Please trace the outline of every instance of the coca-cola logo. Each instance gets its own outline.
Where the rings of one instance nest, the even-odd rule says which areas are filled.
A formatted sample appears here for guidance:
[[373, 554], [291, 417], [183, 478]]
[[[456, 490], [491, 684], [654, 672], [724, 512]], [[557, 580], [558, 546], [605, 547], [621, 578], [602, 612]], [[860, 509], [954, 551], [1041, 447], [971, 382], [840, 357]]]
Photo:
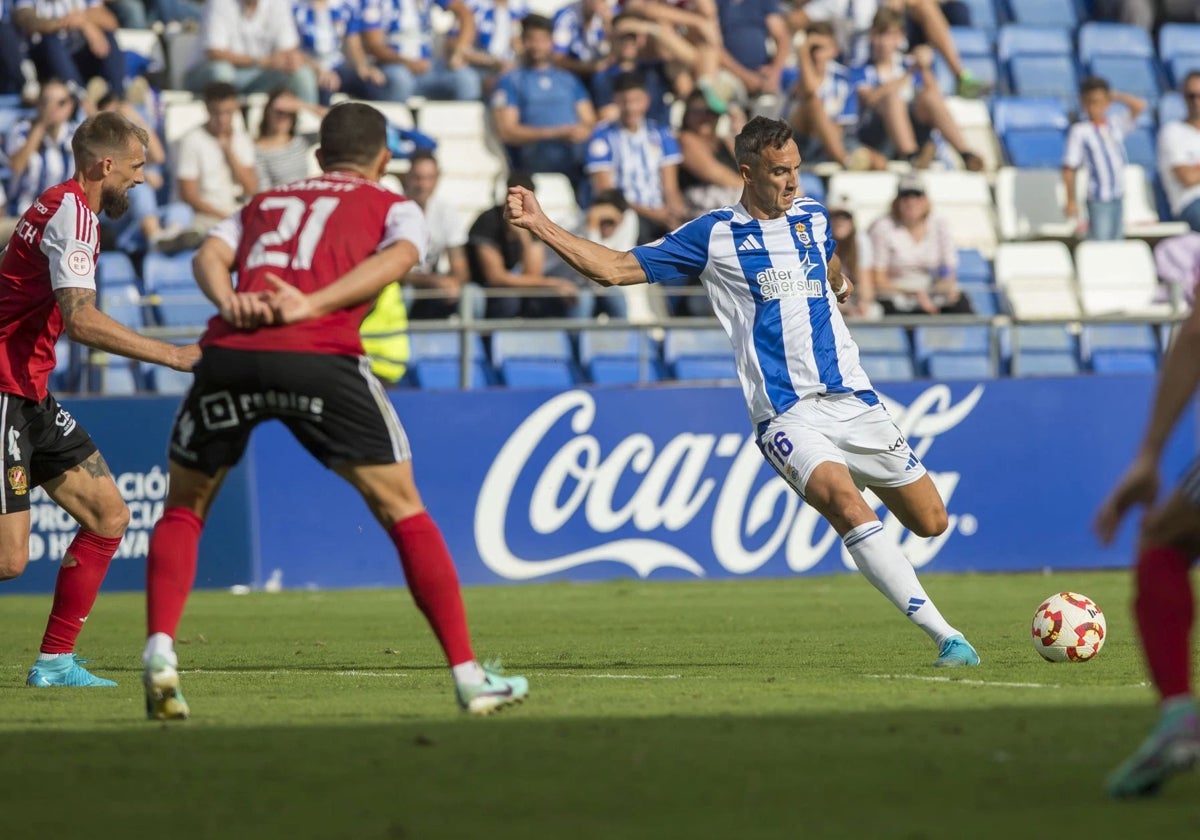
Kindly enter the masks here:
[[[698, 577], [706, 576], [704, 565], [670, 537], [707, 521], [712, 558], [729, 573], [752, 573], [782, 551], [789, 569], [797, 573], [812, 569], [836, 547], [848, 569], [854, 566], [834, 530], [765, 464], [751, 433], [678, 433], [659, 446], [649, 434], [635, 430], [606, 451], [592, 431], [597, 421], [596, 403], [589, 391], [567, 391], [543, 403], [510, 435], [487, 472], [476, 504], [475, 539], [481, 559], [495, 574], [510, 580], [527, 580], [598, 562], [623, 563], [643, 578], [662, 568], [680, 569]], [[924, 458], [937, 437], [964, 421], [985, 393], [981, 384], [955, 403], [947, 385], [932, 385], [906, 406], [879, 395], [918, 457]], [[563, 534], [570, 523], [583, 537], [579, 548], [548, 557], [522, 557], [513, 552], [510, 529], [544, 536]], [[974, 518], [950, 511], [950, 526], [942, 536], [923, 540], [906, 533], [900, 543], [915, 568], [928, 564], [954, 534], [974, 532]], [[960, 477], [957, 472], [930, 472], [948, 507]], [[904, 528], [892, 514], [882, 516], [886, 533], [899, 540]], [[623, 529], [640, 534], [605, 540], [605, 536]], [[879, 508], [878, 502], [868, 491], [867, 500]]]

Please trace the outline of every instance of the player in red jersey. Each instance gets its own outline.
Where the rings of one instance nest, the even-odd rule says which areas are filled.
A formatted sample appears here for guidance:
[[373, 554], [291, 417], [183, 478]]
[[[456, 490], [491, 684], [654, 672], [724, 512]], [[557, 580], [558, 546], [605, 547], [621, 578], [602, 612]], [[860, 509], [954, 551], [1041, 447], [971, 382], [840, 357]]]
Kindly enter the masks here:
[[190, 711], [179, 689], [174, 636], [195, 576], [200, 532], [225, 473], [240, 459], [254, 426], [268, 419], [280, 419], [317, 460], [353, 484], [395, 544], [411, 594], [431, 626], [451, 666], [459, 704], [466, 711], [481, 715], [525, 699], [528, 682], [479, 665], [472, 651], [457, 575], [441, 534], [423, 506], [414, 482], [408, 440], [387, 396], [364, 355], [358, 328], [377, 293], [421, 261], [429, 235], [419, 206], [378, 186], [389, 159], [384, 116], [369, 106], [351, 102], [332, 108], [321, 123], [318, 158], [325, 174], [257, 195], [242, 211], [214, 227], [193, 261], [199, 287], [221, 310], [202, 338], [203, 353], [192, 389], [184, 399], [170, 438], [170, 480], [165, 512], [153, 532], [148, 557], [148, 639], [143, 658], [147, 713], [151, 719], [184, 719]]
[[18, 577], [27, 565], [30, 528], [30, 488], [40, 486], [79, 523], [80, 529], [64, 555], [58, 574], [51, 613], [38, 658], [27, 677], [28, 686], [112, 686], [116, 683], [91, 675], [74, 656], [74, 646], [128, 522], [129, 513], [104, 460], [85, 429], [48, 393], [48, 378], [55, 366], [55, 344], [64, 330], [72, 340], [93, 348], [186, 371], [199, 359], [198, 347], [179, 347], [142, 337], [96, 309], [95, 267], [99, 249], [97, 212], [103, 210], [114, 219], [128, 209], [128, 190], [143, 182], [146, 133], [115, 112], [92, 116], [79, 127], [72, 142], [76, 168], [73, 178], [42, 193], [22, 216], [0, 260], [0, 481], [0, 581]]
[[1190, 635], [1194, 616], [1194, 601], [1189, 571], [1200, 551], [1200, 459], [1196, 460], [1167, 500], [1159, 502], [1159, 459], [1170, 434], [1200, 385], [1200, 307], [1183, 323], [1165, 359], [1148, 426], [1136, 458], [1096, 515], [1095, 528], [1103, 544], [1111, 543], [1124, 516], [1137, 505], [1148, 507], [1141, 525], [1135, 570], [1136, 593], [1134, 610], [1145, 658], [1161, 700], [1159, 722], [1145, 741], [1108, 779], [1108, 793], [1116, 797], [1135, 797], [1155, 794], [1170, 775], [1200, 763], [1200, 716], [1191, 683]]

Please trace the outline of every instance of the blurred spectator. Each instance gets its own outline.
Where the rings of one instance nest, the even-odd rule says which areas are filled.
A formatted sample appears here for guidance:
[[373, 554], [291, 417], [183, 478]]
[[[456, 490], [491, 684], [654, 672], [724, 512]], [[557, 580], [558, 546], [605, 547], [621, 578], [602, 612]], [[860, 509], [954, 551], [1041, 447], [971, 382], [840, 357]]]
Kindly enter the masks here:
[[585, 82], [610, 62], [611, 43], [610, 39], [613, 11], [613, 0], [578, 0], [557, 10], [553, 18], [552, 25], [552, 38], [555, 64], [574, 73]]
[[625, 73], [614, 82], [614, 100], [619, 112], [618, 120], [599, 124], [588, 143], [586, 168], [594, 192], [618, 188], [641, 219], [639, 244], [657, 239], [684, 222], [686, 211], [679, 191], [678, 166], [682, 159], [678, 143], [668, 126], [645, 119], [649, 101], [643, 80], [635, 73]]
[[265, 92], [284, 85], [292, 89], [304, 100], [316, 103], [318, 96], [316, 76], [299, 47], [300, 42], [289, 0], [207, 0], [196, 52], [184, 81], [192, 91], [203, 91], [210, 82], [222, 82], [232, 85], [238, 93]]
[[13, 20], [12, 0], [0, 0], [0, 94], [20, 94], [24, 85], [24, 78], [21, 68], [21, 63], [23, 52], [23, 39]]
[[657, 22], [622, 13], [613, 18], [612, 61], [592, 76], [590, 85], [599, 120], [606, 121], [616, 119], [618, 110], [613, 101], [613, 85], [618, 76], [630, 72], [640, 74], [650, 100], [647, 117], [663, 125], [670, 125], [670, 102], [672, 97], [691, 90], [693, 83], [689, 68], [695, 61], [696, 49], [672, 29]]
[[102, 77], [110, 90], [120, 95], [124, 93], [126, 70], [124, 55], [116, 43], [114, 32], [118, 26], [116, 18], [100, 0], [14, 0], [14, 23], [28, 35], [29, 56], [36, 68], [39, 81], [58, 79], [68, 83], [80, 96], [92, 77]]
[[386, 76], [368, 60], [361, 36], [363, 27], [362, 6], [360, 0], [294, 0], [293, 10], [301, 49], [317, 78], [318, 96], [321, 104], [329, 105], [333, 93], [342, 92], [352, 97], [371, 100], [385, 99]]
[[[685, 96], [695, 87], [703, 91], [713, 109], [722, 112], [727, 106], [719, 91], [723, 44], [716, 0], [683, 0], [679, 2], [660, 2], [656, 0], [625, 0], [622, 6], [622, 16], [637, 20], [643, 20], [655, 25], [653, 29], [647, 29], [649, 58], [657, 58], [667, 62], [676, 99]], [[614, 30], [620, 28], [614, 20]], [[612, 68], [605, 70], [612, 75]]]
[[870, 148], [880, 151], [890, 147], [898, 158], [921, 168], [928, 167], [936, 151], [931, 132], [937, 129], [948, 144], [958, 151], [967, 170], [978, 171], [983, 168], [982, 158], [967, 148], [964, 136], [949, 111], [932, 70], [934, 57], [928, 45], [918, 46], [907, 59], [900, 50], [904, 40], [902, 15], [885, 7], [878, 12], [871, 30], [871, 62], [855, 69], [860, 80], [857, 91], [862, 118], [858, 132], [859, 139]]
[[438, 162], [432, 152], [423, 151], [412, 154], [409, 170], [402, 177], [404, 194], [418, 205], [424, 213], [430, 236], [425, 262], [411, 270], [405, 278], [405, 283], [422, 290], [440, 292], [440, 297], [418, 297], [413, 303], [410, 314], [415, 319], [446, 318], [458, 313], [459, 299], [470, 273], [465, 250], [467, 235], [461, 216], [451, 203], [436, 193], [441, 171]]
[[522, 33], [523, 65], [500, 78], [491, 103], [497, 135], [506, 146], [514, 168], [530, 172], [560, 172], [576, 182], [581, 181], [586, 153], [586, 143], [596, 122], [594, 109], [586, 90], [576, 76], [552, 64], [551, 22], [542, 15], [530, 14], [523, 21]]
[[1184, 78], [1181, 89], [1187, 108], [1187, 120], [1169, 122], [1161, 127], [1158, 139], [1158, 156], [1160, 176], [1173, 216], [1186, 222], [1193, 231], [1200, 231], [1200, 71], [1192, 71]]
[[304, 179], [309, 175], [310, 150], [317, 145], [318, 137], [316, 133], [297, 134], [297, 124], [300, 111], [309, 110], [322, 118], [326, 109], [303, 102], [288, 88], [277, 88], [270, 95], [264, 107], [255, 145], [254, 157], [257, 191], [263, 191]]
[[873, 273], [870, 267], [874, 264], [870, 237], [858, 231], [851, 210], [844, 206], [829, 207], [830, 232], [836, 241], [836, 253], [842, 264], [844, 272], [854, 283], [854, 290], [850, 297], [839, 305], [843, 315], [861, 317], [876, 317], [883, 312], [875, 300], [875, 291], [872, 283]]
[[[1063, 177], [1066, 195], [1065, 214], [1068, 219], [1078, 219], [1076, 199], [1076, 170], [1085, 166], [1089, 176], [1087, 205], [1089, 225], [1088, 238], [1100, 240], [1123, 239], [1123, 213], [1124, 169], [1127, 159], [1124, 141], [1135, 120], [1146, 109], [1146, 102], [1138, 97], [1112, 90], [1107, 81], [1098, 77], [1088, 77], [1080, 85], [1080, 107], [1084, 117], [1072, 125], [1068, 134], [1063, 163]], [[1130, 113], [1110, 116], [1109, 110], [1114, 101], [1126, 106]]]
[[970, 24], [969, 12], [964, 3], [932, 0], [810, 0], [797, 4], [789, 14], [788, 21], [794, 31], [806, 29], [811, 22], [822, 21], [833, 24], [843, 62], [852, 65], [863, 64], [870, 56], [869, 36], [876, 16], [881, 8], [887, 8], [901, 14], [901, 28], [912, 47], [927, 43], [941, 55], [957, 80], [957, 95], [974, 98], [983, 92], [983, 85], [965, 69], [950, 31], [949, 15], [953, 17], [953, 25], [965, 26]]
[[1161, 10], [1158, 23], [1172, 22], [1193, 23], [1200, 23], [1200, 4], [1193, 0], [1162, 0]]
[[166, 157], [164, 147], [156, 132], [142, 113], [127, 100], [109, 93], [97, 103], [99, 110], [118, 112], [146, 131], [149, 141], [146, 148], [146, 163], [143, 169], [145, 182], [129, 191], [129, 207], [126, 213], [115, 220], [102, 213], [100, 219], [102, 233], [113, 242], [115, 248], [132, 256], [144, 255], [149, 249], [169, 254], [198, 247], [202, 238], [199, 232], [189, 229], [193, 214], [186, 204], [179, 201], [160, 208], [157, 193], [164, 185], [163, 167]]
[[47, 189], [68, 179], [74, 171], [74, 160], [71, 143], [75, 131], [82, 119], [82, 115], [77, 115], [78, 103], [64, 82], [51, 79], [42, 85], [35, 115], [17, 122], [7, 135], [4, 148], [11, 174], [8, 191], [15, 215], [22, 215], [38, 196]]
[[143, 0], [103, 0], [116, 19], [120, 28], [139, 29], [147, 29], [149, 25], [148, 11]]
[[[799, 76], [781, 113], [792, 127], [803, 160], [809, 164], [828, 159], [848, 169], [884, 169], [888, 161], [885, 156], [859, 144], [853, 130], [859, 121], [857, 93], [852, 71], [834, 60], [837, 50], [832, 27], [827, 21], [809, 24], [802, 44], [797, 49]], [[855, 145], [854, 154], [848, 153], [848, 145]], [[848, 144], [846, 135], [847, 130], [852, 130]]]
[[1094, 0], [1094, 17], [1099, 20], [1113, 21], [1128, 24], [1133, 24], [1149, 31], [1154, 29], [1158, 12], [1158, 0]]
[[204, 99], [208, 114], [207, 122], [184, 135], [179, 144], [175, 168], [179, 198], [195, 211], [191, 229], [204, 232], [239, 209], [243, 200], [257, 192], [254, 143], [241, 125], [237, 90], [226, 82], [213, 82], [204, 90]]
[[[780, 93], [782, 72], [790, 52], [791, 34], [782, 13], [778, 0], [716, 0], [723, 41], [722, 66], [737, 82], [732, 97], [747, 106], [760, 95]], [[768, 51], [767, 42], [773, 43], [773, 50]]]
[[411, 355], [411, 347], [408, 332], [409, 317], [400, 280], [385, 287], [378, 295], [364, 318], [359, 330], [364, 352], [369, 360], [372, 373], [388, 387], [399, 385], [407, 371]]
[[1190, 232], [1185, 234], [1165, 238], [1155, 245], [1153, 250], [1157, 275], [1164, 287], [1162, 296], [1164, 300], [1173, 302], [1178, 301], [1191, 308], [1195, 304], [1196, 288], [1200, 281], [1200, 233]]
[[[545, 247], [525, 230], [508, 225], [503, 218], [504, 204], [499, 204], [481, 214], [468, 231], [466, 250], [472, 281], [489, 289], [526, 289], [542, 291], [544, 295], [523, 297], [514, 296], [488, 297], [486, 304], [486, 317], [493, 318], [534, 317], [586, 317], [590, 314], [592, 297], [589, 291], [567, 279], [544, 275]], [[507, 181], [508, 188], [523, 186], [530, 190], [535, 189], [529, 173], [513, 171]]]
[[465, 0], [474, 15], [475, 29], [475, 40], [466, 53], [466, 60], [480, 77], [484, 98], [489, 97], [494, 90], [498, 77], [517, 67], [520, 23], [529, 12], [526, 0]]
[[739, 201], [744, 182], [735, 159], [733, 141], [736, 131], [723, 133], [718, 130], [720, 115], [714, 111], [701, 91], [695, 90], [687, 97], [678, 134], [678, 141], [682, 156], [678, 176], [680, 192], [685, 205], [685, 216], [693, 218], [717, 208], [733, 205]]
[[20, 216], [12, 214], [8, 209], [9, 203], [3, 184], [0, 184], [0, 250], [7, 246], [8, 242], [20, 219]]
[[[477, 100], [481, 98], [481, 79], [467, 63], [466, 56], [475, 40], [475, 26], [473, 14], [463, 0], [362, 0], [366, 4], [363, 14], [363, 43], [368, 54], [382, 70], [387, 80], [387, 100], [405, 102], [415, 95], [437, 100]], [[452, 13], [456, 20], [456, 35], [445, 40], [442, 55], [436, 55], [430, 11], [434, 4]]]
[[204, 10], [204, 0], [148, 0], [148, 9], [153, 19], [169, 28], [182, 26], [193, 30], [202, 21]]
[[890, 213], [876, 221], [870, 228], [871, 250], [871, 287], [885, 314], [938, 313], [972, 313], [970, 302], [959, 290], [956, 277], [957, 255], [949, 223], [945, 218], [933, 213], [920, 174], [910, 172], [900, 179], [897, 197], [893, 201]]

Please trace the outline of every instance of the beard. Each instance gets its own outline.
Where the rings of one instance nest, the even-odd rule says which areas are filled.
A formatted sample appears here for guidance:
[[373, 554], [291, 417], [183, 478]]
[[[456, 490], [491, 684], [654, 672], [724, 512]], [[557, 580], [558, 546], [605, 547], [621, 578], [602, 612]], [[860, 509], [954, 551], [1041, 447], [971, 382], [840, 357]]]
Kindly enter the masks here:
[[130, 204], [127, 191], [116, 188], [103, 187], [101, 194], [101, 210], [110, 219], [117, 219], [124, 215]]

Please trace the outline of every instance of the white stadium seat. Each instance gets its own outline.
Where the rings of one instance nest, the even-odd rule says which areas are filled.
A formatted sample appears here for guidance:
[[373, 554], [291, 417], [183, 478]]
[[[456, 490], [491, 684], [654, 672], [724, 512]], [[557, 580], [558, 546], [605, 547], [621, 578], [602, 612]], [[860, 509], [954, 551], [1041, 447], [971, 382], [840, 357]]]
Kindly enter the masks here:
[[1052, 318], [1079, 318], [1081, 311], [1074, 280], [1075, 271], [1069, 250], [1062, 242], [1032, 242], [1028, 243], [1001, 243], [997, 248], [995, 259], [995, 275], [997, 284], [1005, 295], [1014, 314], [1018, 319], [1029, 320]]
[[828, 205], [848, 207], [854, 215], [856, 230], [866, 231], [875, 220], [888, 213], [896, 195], [899, 175], [892, 171], [874, 172], [855, 172], [839, 171], [831, 175], [826, 193]]
[[963, 134], [968, 148], [978, 154], [983, 161], [985, 172], [995, 172], [1002, 160], [1002, 155], [987, 104], [983, 99], [970, 100], [959, 97], [946, 97], [946, 103], [951, 115]]
[[1131, 314], [1157, 316], [1171, 314], [1171, 304], [1155, 302], [1160, 290], [1151, 248], [1142, 240], [1132, 239], [1121, 241], [1096, 241], [1086, 240], [1078, 245], [1075, 252], [1077, 273], [1084, 312], [1089, 315]]
[[1040, 238], [1069, 238], [1073, 233], [1076, 225], [1065, 218], [1063, 210], [1065, 190], [1060, 169], [1030, 169], [1005, 166], [998, 170], [996, 177], [995, 196], [1000, 236], [1002, 240], [1010, 241]]

